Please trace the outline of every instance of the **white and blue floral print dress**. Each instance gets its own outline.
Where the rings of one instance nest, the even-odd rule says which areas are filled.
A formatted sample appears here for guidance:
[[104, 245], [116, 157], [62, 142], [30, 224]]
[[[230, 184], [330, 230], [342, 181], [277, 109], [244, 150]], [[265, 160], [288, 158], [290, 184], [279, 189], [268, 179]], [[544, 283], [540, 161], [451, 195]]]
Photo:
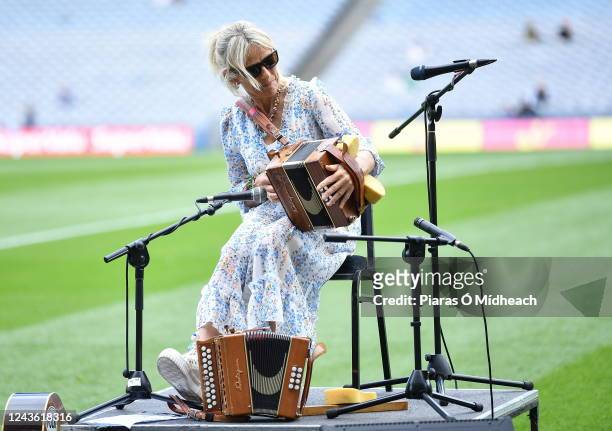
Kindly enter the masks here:
[[[322, 230], [303, 232], [293, 226], [280, 203], [268, 201], [250, 209], [239, 203], [243, 221], [222, 249], [220, 259], [209, 281], [202, 289], [202, 296], [198, 305], [196, 323], [198, 329], [209, 322], [222, 333], [229, 329], [241, 330], [264, 326], [269, 322], [276, 322], [277, 332], [293, 336], [300, 335], [314, 339], [320, 288], [337, 270], [348, 255], [354, 252], [355, 243], [325, 243]], [[316, 78], [309, 83], [292, 76], [288, 80], [280, 130], [292, 143], [299, 139], [314, 140], [351, 134], [359, 134], [358, 130], [339, 106], [328, 94]], [[267, 151], [281, 147], [277, 141], [266, 146], [263, 132], [236, 106], [223, 110], [221, 121], [221, 135], [232, 191], [243, 190], [250, 177], [262, 173], [269, 162]], [[369, 139], [360, 137], [360, 149], [371, 151], [376, 163], [372, 175], [378, 175], [385, 166]], [[357, 220], [347, 227], [334, 230], [353, 234], [360, 234], [360, 222]]]

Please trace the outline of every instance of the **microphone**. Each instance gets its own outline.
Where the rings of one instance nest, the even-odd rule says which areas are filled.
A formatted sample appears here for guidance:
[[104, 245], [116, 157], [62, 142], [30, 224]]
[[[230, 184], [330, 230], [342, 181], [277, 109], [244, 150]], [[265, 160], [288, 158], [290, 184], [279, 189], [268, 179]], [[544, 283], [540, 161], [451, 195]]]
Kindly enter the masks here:
[[450, 64], [439, 66], [433, 66], [429, 67], [422, 65], [411, 69], [411, 78], [414, 80], [425, 80], [438, 75], [453, 72], [468, 70], [471, 72], [477, 68], [496, 62], [496, 59], [473, 59], [469, 60], [457, 60]]
[[211, 196], [203, 197], [196, 200], [197, 203], [204, 203], [216, 201], [253, 201], [258, 204], [259, 204], [267, 200], [267, 193], [263, 187], [256, 187], [250, 190], [238, 192], [228, 192], [215, 195]]
[[420, 217], [419, 217], [414, 220], [414, 225], [418, 228], [431, 235], [435, 237], [440, 237], [447, 240], [449, 245], [454, 246], [464, 251], [469, 252], [470, 250], [468, 246], [460, 241], [452, 234], [439, 228], [439, 227]]

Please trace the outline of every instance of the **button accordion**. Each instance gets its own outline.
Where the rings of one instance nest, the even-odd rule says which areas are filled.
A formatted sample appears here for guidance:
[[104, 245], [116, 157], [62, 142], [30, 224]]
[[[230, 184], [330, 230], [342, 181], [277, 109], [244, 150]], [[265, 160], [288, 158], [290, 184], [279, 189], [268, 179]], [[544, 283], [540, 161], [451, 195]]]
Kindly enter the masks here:
[[309, 358], [310, 339], [277, 334], [266, 331], [248, 331], [246, 332], [216, 337], [210, 340], [197, 342], [203, 411], [208, 415], [237, 416], [246, 416], [255, 415], [295, 419], [300, 415], [307, 398], [311, 375], [312, 366], [308, 364]]
[[[364, 196], [364, 180], [362, 171], [354, 159], [345, 151], [338, 149], [344, 143], [338, 137], [323, 140], [302, 142], [284, 147], [276, 154], [266, 169], [266, 173], [290, 220], [302, 231], [309, 231], [315, 229], [333, 228], [346, 226], [353, 222], [361, 213], [365, 207]], [[335, 202], [332, 206], [328, 206], [323, 201], [316, 186], [328, 176], [333, 174], [325, 168], [333, 164], [341, 164], [349, 174], [354, 186], [354, 191], [345, 205], [341, 207], [339, 202]]]

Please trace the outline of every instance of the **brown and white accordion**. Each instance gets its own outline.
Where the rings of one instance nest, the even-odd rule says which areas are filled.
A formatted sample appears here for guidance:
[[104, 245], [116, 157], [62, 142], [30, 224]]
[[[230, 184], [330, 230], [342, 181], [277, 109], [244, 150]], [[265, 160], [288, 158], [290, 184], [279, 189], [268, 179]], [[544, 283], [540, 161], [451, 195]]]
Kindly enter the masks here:
[[[340, 150], [336, 145], [340, 140], [338, 137], [323, 140], [302, 142], [284, 147], [276, 154], [266, 169], [266, 173], [290, 220], [302, 231], [308, 231], [320, 228], [331, 228], [347, 226], [355, 220], [361, 213], [364, 207], [364, 184], [363, 173], [354, 159], [345, 151]], [[338, 202], [328, 207], [322, 200], [316, 186], [331, 174], [325, 167], [332, 164], [341, 164], [350, 175], [354, 186], [353, 194], [342, 208]]]
[[312, 367], [308, 366], [310, 339], [276, 334], [269, 331], [246, 331], [246, 332], [216, 337], [210, 340], [197, 342], [203, 411], [209, 415], [240, 416], [258, 415], [293, 419], [300, 416], [308, 394]]

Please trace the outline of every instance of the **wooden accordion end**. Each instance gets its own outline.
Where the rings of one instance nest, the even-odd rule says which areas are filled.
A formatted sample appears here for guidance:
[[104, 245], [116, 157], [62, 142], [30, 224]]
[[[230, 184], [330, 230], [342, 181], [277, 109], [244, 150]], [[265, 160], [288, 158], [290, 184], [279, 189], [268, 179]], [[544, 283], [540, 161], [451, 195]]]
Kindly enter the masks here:
[[256, 415], [294, 419], [300, 416], [308, 394], [312, 367], [308, 366], [310, 341], [308, 338], [286, 336], [265, 331], [246, 331], [248, 332], [216, 337], [210, 340], [197, 342], [203, 407], [203, 411], [208, 414], [228, 416], [243, 416]]

